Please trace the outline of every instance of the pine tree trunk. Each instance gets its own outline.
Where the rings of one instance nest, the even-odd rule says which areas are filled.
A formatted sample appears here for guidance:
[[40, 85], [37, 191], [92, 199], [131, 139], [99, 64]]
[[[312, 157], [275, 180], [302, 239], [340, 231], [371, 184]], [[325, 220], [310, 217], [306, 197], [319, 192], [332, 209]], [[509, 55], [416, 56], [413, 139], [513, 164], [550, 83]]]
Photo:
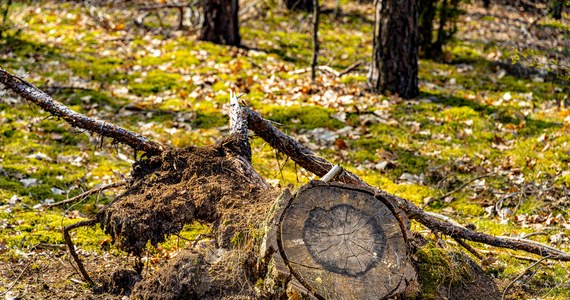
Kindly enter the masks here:
[[396, 93], [402, 97], [407, 99], [419, 96], [418, 81], [418, 49], [417, 38], [418, 34], [417, 21], [417, 0], [376, 0], [376, 10], [372, 62], [368, 76], [371, 87], [381, 93], [387, 92]]
[[285, 0], [286, 7], [291, 10], [297, 10], [312, 11], [313, 9], [313, 1], [311, 0]]
[[203, 4], [203, 10], [204, 18], [199, 39], [205, 41], [209, 41], [218, 44], [240, 46], [240, 40], [238, 14], [239, 9], [238, 0], [206, 0]]
[[419, 4], [418, 25], [418, 39], [419, 53], [420, 57], [429, 58], [433, 58], [432, 52], [433, 42], [433, 22], [436, 16], [436, 8], [434, 0], [419, 0]]

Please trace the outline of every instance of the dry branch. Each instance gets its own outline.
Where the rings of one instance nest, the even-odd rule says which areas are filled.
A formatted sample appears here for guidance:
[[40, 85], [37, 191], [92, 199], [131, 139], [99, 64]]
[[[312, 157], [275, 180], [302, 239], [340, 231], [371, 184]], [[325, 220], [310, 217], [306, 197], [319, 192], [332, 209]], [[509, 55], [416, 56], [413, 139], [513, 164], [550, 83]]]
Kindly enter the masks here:
[[[335, 76], [336, 77], [341, 77], [357, 69], [363, 63], [360, 61], [349, 66], [340, 72], [335, 70], [329, 66], [315, 66], [315, 69]], [[292, 75], [296, 75], [305, 73], [313, 70], [311, 66], [310, 68], [306, 68], [289, 71], [288, 74]]]
[[45, 207], [49, 208], [59, 206], [83, 199], [92, 195], [103, 191], [112, 188], [120, 187], [126, 185], [127, 181], [123, 180], [124, 181], [120, 181], [94, 188], [78, 195], [68, 199], [54, 203], [48, 204], [44, 204]]
[[251, 149], [248, 140], [248, 133], [247, 120], [245, 119], [243, 107], [239, 104], [238, 98], [234, 90], [230, 90], [230, 105], [229, 112], [230, 134], [237, 136], [237, 140], [239, 149], [239, 154], [246, 158], [250, 163], [252, 158]]
[[[404, 199], [377, 189], [369, 185], [357, 176], [347, 170], [343, 170], [343, 172], [336, 177], [336, 181], [363, 186], [376, 190], [379, 195], [387, 199], [396, 205], [406, 213], [409, 218], [417, 221], [434, 231], [442, 233], [456, 239], [463, 239], [471, 241], [478, 242], [498, 247], [524, 251], [557, 260], [566, 261], [570, 261], [570, 253], [565, 252], [540, 243], [528, 240], [506, 237], [499, 237], [477, 232], [467, 228], [455, 225], [449, 222], [436, 219], [409, 201]], [[273, 147], [288, 156], [299, 165], [313, 173], [319, 176], [325, 175], [334, 165], [326, 160], [317, 156], [311, 151], [275, 127], [268, 121], [264, 119], [257, 113], [248, 109], [247, 112], [248, 121], [251, 129]]]
[[[301, 145], [300, 143], [273, 126], [270, 121], [266, 120], [256, 112], [250, 109], [245, 108], [249, 128], [274, 148], [285, 154], [300, 166], [321, 177], [328, 173], [330, 169], [335, 166], [326, 160], [317, 156], [310, 150]], [[336, 181], [366, 187], [371, 187], [357, 176], [345, 170], [336, 177]]]
[[169, 3], [152, 5], [140, 7], [138, 11], [144, 11], [144, 13], [139, 16], [135, 19], [135, 24], [139, 26], [146, 27], [144, 24], [144, 20], [148, 15], [148, 11], [156, 11], [157, 16], [160, 20], [160, 15], [158, 11], [165, 8], [170, 9], [177, 9], [179, 14], [178, 19], [178, 30], [182, 30], [184, 27], [183, 23], [184, 19], [184, 8], [190, 8], [197, 4], [199, 1], [192, 3]]
[[84, 278], [90, 286], [97, 286], [90, 277], [85, 269], [83, 264], [76, 251], [70, 235], [70, 230], [75, 229], [81, 227], [93, 226], [97, 223], [97, 219], [90, 219], [82, 221], [64, 227], [63, 232], [64, 239], [69, 249], [70, 253], [72, 257], [76, 263], [80, 273]]
[[22, 97], [36, 104], [54, 116], [58, 117], [63, 119], [73, 126], [79, 128], [100, 134], [106, 137], [112, 138], [118, 142], [125, 144], [136, 150], [144, 151], [149, 155], [154, 155], [166, 150], [165, 146], [153, 141], [149, 140], [141, 135], [104, 121], [94, 119], [74, 111], [56, 100], [33, 85], [22, 79], [0, 68], [0, 83], [4, 84], [6, 87]]

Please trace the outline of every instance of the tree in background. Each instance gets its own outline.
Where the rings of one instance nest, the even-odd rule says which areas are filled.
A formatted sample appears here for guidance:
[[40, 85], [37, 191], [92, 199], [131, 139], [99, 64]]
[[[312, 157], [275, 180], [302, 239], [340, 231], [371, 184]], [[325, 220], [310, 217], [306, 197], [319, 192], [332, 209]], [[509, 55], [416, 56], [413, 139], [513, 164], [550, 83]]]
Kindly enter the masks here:
[[318, 57], [319, 47], [318, 37], [319, 17], [319, 4], [318, 0], [312, 0], [314, 9], [313, 14], [313, 53], [311, 65], [311, 79], [312, 83], [315, 83], [316, 77], [316, 70]]
[[[429, 0], [419, 0], [419, 19], [418, 23], [419, 29], [419, 51], [420, 57], [429, 58], [440, 58], [443, 52], [443, 46], [451, 40], [457, 31], [457, 22], [460, 16], [466, 12], [459, 8], [459, 5], [466, 0], [441, 0], [437, 1]], [[434, 37], [434, 22], [437, 23], [437, 31]]]
[[3, 36], [3, 32], [7, 30], [6, 26], [8, 17], [9, 9], [12, 3], [12, 0], [8, 0], [5, 8], [3, 12], [2, 13], [3, 19], [2, 17], [2, 22], [0, 25], [0, 38], [4, 37]]
[[219, 44], [239, 46], [240, 44], [240, 40], [238, 15], [239, 9], [238, 0], [205, 0], [203, 3], [203, 21], [200, 33], [199, 40], [208, 41]]
[[564, 4], [564, 0], [552, 0], [551, 7], [551, 14], [554, 19], [559, 20], [562, 18], [562, 12]]
[[432, 56], [433, 38], [433, 30], [434, 28], [433, 23], [437, 13], [436, 6], [436, 2], [432, 0], [419, 0], [418, 3], [418, 35], [419, 53], [420, 57], [428, 57]]
[[285, 0], [286, 7], [291, 10], [298, 10], [313, 11], [313, 1], [311, 0]]
[[418, 32], [417, 22], [418, 22], [417, 0], [376, 0], [376, 8], [374, 32], [372, 62], [368, 76], [369, 83], [374, 90], [382, 93], [387, 92], [396, 93], [402, 97], [407, 99], [419, 96], [418, 81], [418, 46], [417, 42]]

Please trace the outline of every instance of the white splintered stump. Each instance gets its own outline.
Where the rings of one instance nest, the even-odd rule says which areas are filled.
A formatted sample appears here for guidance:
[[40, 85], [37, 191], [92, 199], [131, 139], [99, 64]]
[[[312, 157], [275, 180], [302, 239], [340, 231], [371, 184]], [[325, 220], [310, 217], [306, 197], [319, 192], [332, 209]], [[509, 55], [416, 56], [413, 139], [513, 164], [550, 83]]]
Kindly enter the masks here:
[[300, 190], [285, 209], [282, 216], [280, 228], [280, 245], [285, 262], [297, 280], [318, 297], [329, 299], [381, 299], [401, 293], [415, 274], [407, 255], [406, 230], [388, 206], [369, 191], [340, 185], [321, 184], [308, 184]]

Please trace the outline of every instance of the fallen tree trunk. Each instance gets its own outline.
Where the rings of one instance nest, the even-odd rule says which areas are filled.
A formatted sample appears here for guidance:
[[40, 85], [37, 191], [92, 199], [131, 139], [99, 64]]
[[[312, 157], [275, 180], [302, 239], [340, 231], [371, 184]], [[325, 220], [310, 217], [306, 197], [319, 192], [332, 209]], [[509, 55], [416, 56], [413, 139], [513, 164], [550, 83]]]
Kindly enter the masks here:
[[[439, 232], [454, 238], [464, 239], [503, 248], [507, 248], [515, 250], [521, 250], [542, 256], [548, 256], [553, 259], [565, 261], [570, 261], [570, 254], [560, 250], [530, 240], [506, 237], [498, 237], [474, 231], [464, 227], [455, 225], [447, 221], [440, 220], [425, 212], [409, 201], [370, 186], [354, 174], [345, 170], [335, 179], [342, 182], [374, 189], [384, 198], [405, 212], [408, 218], [416, 220], [433, 231]], [[274, 148], [282, 152], [302, 167], [319, 176], [326, 174], [334, 165], [326, 160], [317, 156], [310, 150], [306, 148], [299, 143], [276, 128], [268, 121], [264, 119], [256, 112], [248, 109], [247, 115], [250, 127], [255, 133], [266, 141]]]
[[[379, 290], [385, 298], [402, 293], [415, 277], [408, 258], [409, 219], [414, 219], [432, 230], [453, 237], [516, 250], [523, 250], [557, 260], [570, 260], [569, 254], [551, 247], [527, 240], [490, 236], [435, 218], [408, 201], [371, 187], [357, 176], [345, 170], [336, 176], [335, 180], [349, 185], [326, 185], [312, 182], [293, 196], [287, 188], [277, 201], [272, 201], [276, 193], [253, 168], [250, 161], [251, 151], [247, 142], [247, 127], [298, 164], [319, 176], [325, 175], [334, 165], [319, 157], [248, 108], [240, 107], [232, 92], [230, 124], [232, 135], [216, 146], [170, 149], [116, 126], [75, 113], [23, 80], [0, 69], [0, 82], [15, 92], [75, 126], [111, 137], [138, 150], [146, 151], [148, 158], [133, 164], [132, 179], [124, 192], [88, 222], [69, 226], [65, 229], [66, 237], [70, 237], [69, 230], [85, 224], [90, 226], [98, 222], [122, 250], [140, 256], [149, 242], [155, 245], [171, 234], [177, 234], [184, 224], [199, 221], [213, 223], [213, 243], [194, 249], [174, 262], [174, 266], [144, 279], [134, 288], [134, 297], [145, 299], [170, 299], [178, 297], [216, 298], [242, 296], [275, 298], [294, 295], [321, 298], [370, 298]], [[179, 267], [188, 268], [190, 277], [183, 284], [175, 271]], [[263, 291], [254, 286], [259, 280], [263, 280]], [[88, 282], [93, 282], [84, 269], [82, 274]], [[70, 239], [66, 238], [72, 253], [76, 253]], [[355, 288], [361, 286], [373, 286], [374, 290]], [[163, 288], [177, 290], [157, 294]], [[80, 265], [80, 259], [74, 254], [73, 259]], [[161, 285], [167, 279], [172, 285]], [[348, 247], [337, 248], [342, 243]], [[345, 235], [349, 228], [351, 235]], [[243, 285], [240, 278], [248, 284]]]

